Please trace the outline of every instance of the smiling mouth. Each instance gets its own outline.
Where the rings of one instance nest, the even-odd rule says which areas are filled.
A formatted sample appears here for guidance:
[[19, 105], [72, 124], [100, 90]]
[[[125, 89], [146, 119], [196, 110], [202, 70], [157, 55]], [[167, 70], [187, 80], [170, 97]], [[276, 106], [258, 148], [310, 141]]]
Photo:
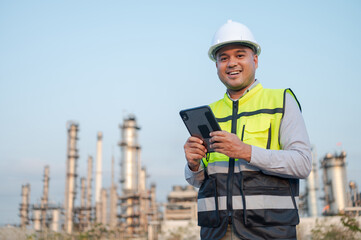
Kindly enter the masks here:
[[240, 74], [241, 71], [239, 70], [235, 71], [231, 71], [227, 72], [228, 75], [232, 75], [231, 76]]

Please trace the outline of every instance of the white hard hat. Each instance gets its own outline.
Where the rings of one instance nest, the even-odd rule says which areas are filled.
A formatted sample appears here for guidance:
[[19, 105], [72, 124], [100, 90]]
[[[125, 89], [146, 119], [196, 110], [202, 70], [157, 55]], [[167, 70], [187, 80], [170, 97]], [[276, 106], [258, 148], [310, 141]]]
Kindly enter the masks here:
[[213, 38], [212, 44], [208, 52], [209, 57], [212, 61], [216, 61], [215, 56], [216, 52], [222, 47], [229, 44], [236, 43], [247, 46], [253, 49], [256, 54], [260, 56], [261, 48], [256, 41], [252, 33], [248, 28], [248, 27], [242, 24], [237, 22], [233, 22], [232, 20], [228, 20], [227, 23], [220, 27], [215, 34]]

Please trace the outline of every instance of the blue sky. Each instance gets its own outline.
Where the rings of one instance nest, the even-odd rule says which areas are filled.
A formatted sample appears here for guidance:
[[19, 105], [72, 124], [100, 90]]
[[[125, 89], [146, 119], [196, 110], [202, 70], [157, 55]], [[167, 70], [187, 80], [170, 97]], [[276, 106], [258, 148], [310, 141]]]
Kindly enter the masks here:
[[292, 88], [301, 103], [304, 117], [312, 144], [316, 147], [319, 159], [329, 152], [346, 150], [348, 179], [361, 184], [361, 151], [359, 138], [361, 131], [357, 123], [361, 117], [360, 97], [361, 77], [360, 67], [361, 59], [361, 2], [356, 0], [344, 1], [259, 1], [182, 1], [0, 1], [0, 8], [0, 197], [0, 225], [8, 223], [19, 223], [18, 210], [21, 199], [21, 184], [31, 183], [31, 203], [36, 203], [41, 199], [44, 165], [50, 165], [50, 187], [49, 198], [56, 203], [62, 203], [64, 198], [66, 151], [66, 122], [72, 120], [79, 123], [79, 151], [78, 170], [79, 176], [85, 176], [87, 155], [95, 156], [97, 131], [103, 131], [103, 153], [104, 187], [110, 186], [112, 154], [116, 159], [116, 175], [119, 179], [120, 149], [117, 144], [120, 140], [119, 125], [128, 114], [134, 114], [141, 128], [139, 141], [142, 147], [142, 161], [150, 174], [149, 182], [156, 182], [158, 200], [164, 202], [173, 184], [186, 184], [183, 177], [184, 159], [183, 146], [188, 134], [178, 114], [180, 109], [208, 104], [222, 97], [226, 89], [217, 78], [214, 63], [208, 59], [207, 52], [214, 32], [229, 19], [246, 24], [251, 30], [262, 48], [256, 75], [265, 88]]

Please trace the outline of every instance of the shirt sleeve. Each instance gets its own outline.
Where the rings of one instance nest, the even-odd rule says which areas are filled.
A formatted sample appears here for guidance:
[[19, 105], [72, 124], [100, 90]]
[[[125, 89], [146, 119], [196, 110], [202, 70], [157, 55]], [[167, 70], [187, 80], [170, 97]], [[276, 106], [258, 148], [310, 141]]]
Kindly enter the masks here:
[[312, 159], [310, 143], [304, 120], [298, 105], [294, 97], [287, 93], [285, 103], [285, 111], [280, 128], [280, 138], [281, 150], [272, 150], [260, 148], [261, 147], [252, 146], [252, 152], [250, 164], [259, 168], [265, 174], [291, 178], [306, 178], [310, 173], [312, 166]]
[[193, 186], [197, 188], [199, 188], [203, 182], [204, 180], [204, 167], [202, 161], [201, 163], [198, 170], [197, 171], [193, 171], [189, 168], [188, 164], [186, 164], [185, 169], [185, 178], [188, 183]]

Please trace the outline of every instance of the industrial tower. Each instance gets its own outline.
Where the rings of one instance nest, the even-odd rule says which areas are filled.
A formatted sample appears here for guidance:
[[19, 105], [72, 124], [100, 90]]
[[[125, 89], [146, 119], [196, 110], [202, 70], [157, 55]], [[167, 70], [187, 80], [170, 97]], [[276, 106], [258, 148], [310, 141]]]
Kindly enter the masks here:
[[64, 228], [67, 234], [72, 233], [73, 229], [74, 205], [76, 190], [76, 178], [77, 176], [76, 171], [78, 155], [77, 142], [78, 138], [77, 137], [78, 128], [78, 124], [69, 121], [68, 126], [68, 131], [67, 154], [67, 163], [66, 170], [67, 168], [66, 179], [65, 197], [64, 210], [65, 219]]
[[323, 169], [323, 181], [325, 197], [325, 202], [324, 215], [334, 215], [344, 213], [346, 207], [348, 203], [348, 194], [346, 189], [347, 185], [346, 164], [346, 153], [347, 152], [343, 151], [339, 154], [332, 155], [331, 153], [326, 154], [326, 155], [321, 162], [321, 166]]
[[147, 179], [146, 169], [141, 167], [141, 148], [138, 142], [138, 135], [139, 127], [134, 116], [130, 116], [124, 120], [123, 125], [120, 125], [121, 133], [121, 141], [119, 145], [121, 149], [121, 188], [120, 207], [121, 205], [120, 222], [124, 224], [121, 226], [124, 230], [126, 239], [145, 239], [156, 240], [156, 234], [158, 225], [153, 223], [157, 221], [157, 208], [155, 205], [155, 185], [152, 186], [150, 190], [146, 188], [146, 177]]
[[26, 185], [22, 185], [22, 195], [21, 193], [22, 198], [22, 202], [20, 205], [20, 209], [21, 227], [24, 228], [29, 224], [29, 212], [30, 194], [30, 184], [24, 184]]
[[96, 158], [96, 164], [95, 185], [95, 203], [96, 209], [95, 207], [96, 213], [96, 222], [101, 224], [102, 220], [102, 170], [102, 139], [103, 137], [102, 132], [98, 132], [97, 137], [97, 144], [96, 151], [97, 149]]

